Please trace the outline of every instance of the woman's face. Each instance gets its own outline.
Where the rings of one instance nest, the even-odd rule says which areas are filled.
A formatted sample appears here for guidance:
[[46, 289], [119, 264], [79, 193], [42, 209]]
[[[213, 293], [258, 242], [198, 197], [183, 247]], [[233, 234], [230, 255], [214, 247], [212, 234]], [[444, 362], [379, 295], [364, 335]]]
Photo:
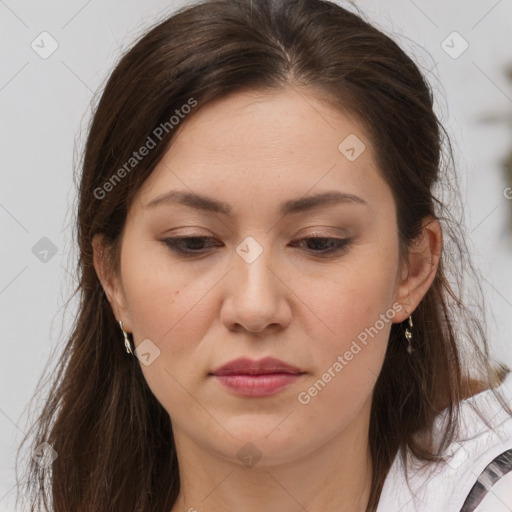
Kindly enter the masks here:
[[[109, 298], [125, 330], [133, 333], [135, 345], [145, 347], [139, 363], [150, 388], [171, 418], [176, 436], [222, 458], [242, 461], [243, 450], [257, 450], [268, 464], [287, 461], [314, 451], [369, 413], [373, 387], [381, 368], [392, 323], [403, 321], [408, 315], [400, 302], [401, 278], [396, 213], [391, 191], [377, 170], [374, 150], [362, 125], [321, 102], [305, 90], [274, 93], [241, 92], [206, 105], [185, 120], [172, 145], [139, 192], [128, 214], [122, 240], [119, 280]], [[257, 360], [271, 356], [300, 369], [299, 375], [221, 377], [212, 374], [219, 366], [241, 357]], [[184, 237], [207, 237], [183, 242]]]

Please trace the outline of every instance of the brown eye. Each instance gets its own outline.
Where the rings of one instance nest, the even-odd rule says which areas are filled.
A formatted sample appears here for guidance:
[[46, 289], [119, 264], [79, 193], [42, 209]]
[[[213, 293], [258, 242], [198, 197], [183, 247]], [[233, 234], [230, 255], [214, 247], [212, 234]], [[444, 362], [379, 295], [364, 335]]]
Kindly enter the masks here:
[[307, 242], [308, 250], [310, 252], [321, 255], [324, 254], [331, 254], [339, 252], [347, 248], [352, 240], [348, 239], [344, 239], [328, 237], [320, 237], [316, 236], [314, 237], [310, 237], [304, 238], [298, 241], [298, 243], [303, 242]]
[[213, 243], [207, 243], [215, 238], [204, 236], [197, 236], [195, 237], [180, 237], [168, 238], [161, 241], [174, 252], [186, 256], [191, 256], [195, 254], [200, 254], [204, 253], [206, 249], [220, 245]]

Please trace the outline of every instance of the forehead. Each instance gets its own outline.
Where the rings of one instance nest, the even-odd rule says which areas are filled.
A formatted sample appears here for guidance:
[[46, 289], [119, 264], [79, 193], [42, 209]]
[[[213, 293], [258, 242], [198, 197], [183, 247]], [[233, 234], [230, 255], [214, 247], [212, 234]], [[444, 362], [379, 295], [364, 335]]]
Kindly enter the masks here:
[[301, 158], [310, 158], [316, 161], [335, 160], [339, 155], [338, 144], [348, 135], [357, 133], [361, 139], [369, 140], [362, 125], [352, 116], [335, 109], [312, 90], [287, 89], [280, 91], [266, 92], [252, 91], [238, 92], [211, 102], [202, 107], [186, 119], [173, 141], [174, 157], [178, 157], [182, 150], [192, 155], [191, 148], [203, 157], [206, 152], [213, 157], [220, 154], [225, 158], [250, 159], [252, 163], [262, 159], [279, 160], [287, 156], [291, 158], [295, 155]]
[[[272, 93], [254, 91], [234, 93], [206, 104], [182, 121], [168, 150], [139, 192], [140, 201], [143, 205], [166, 190], [177, 189], [217, 196], [230, 203], [233, 199], [253, 201], [259, 198], [294, 196], [335, 188], [354, 194], [382, 194], [378, 187], [386, 186], [376, 169], [372, 145], [363, 126], [353, 117], [334, 108], [312, 91], [292, 89]], [[347, 145], [356, 147], [356, 158], [348, 158], [344, 151]]]

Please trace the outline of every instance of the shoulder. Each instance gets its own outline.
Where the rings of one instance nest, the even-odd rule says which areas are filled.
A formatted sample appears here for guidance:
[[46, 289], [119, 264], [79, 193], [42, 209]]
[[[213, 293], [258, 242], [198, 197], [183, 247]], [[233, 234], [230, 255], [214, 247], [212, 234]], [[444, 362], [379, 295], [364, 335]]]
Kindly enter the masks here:
[[[460, 403], [459, 431], [455, 440], [447, 451], [444, 462], [434, 463], [420, 463], [409, 456], [407, 463], [407, 478], [400, 453], [395, 459], [385, 481], [379, 502], [377, 512], [441, 512], [451, 511], [458, 512], [486, 512], [489, 505], [494, 512], [499, 512], [499, 509], [488, 504], [495, 495], [495, 489], [511, 489], [512, 472], [506, 472], [503, 466], [497, 470], [507, 474], [498, 479], [490, 475], [502, 464], [509, 465], [512, 461], [507, 461], [507, 454], [497, 461], [498, 466], [490, 464], [497, 458], [512, 448], [512, 418], [501, 406], [491, 391], [484, 391]], [[499, 387], [508, 404], [512, 407], [512, 372]], [[471, 508], [466, 503], [466, 510], [462, 508], [471, 491], [479, 503], [473, 503]], [[506, 510], [512, 510], [512, 497], [505, 497], [508, 501]], [[442, 423], [443, 417], [441, 414], [436, 424], [437, 429]], [[480, 477], [482, 485], [474, 487]], [[485, 486], [492, 487], [493, 492], [489, 492]], [[512, 451], [508, 454], [512, 460]]]

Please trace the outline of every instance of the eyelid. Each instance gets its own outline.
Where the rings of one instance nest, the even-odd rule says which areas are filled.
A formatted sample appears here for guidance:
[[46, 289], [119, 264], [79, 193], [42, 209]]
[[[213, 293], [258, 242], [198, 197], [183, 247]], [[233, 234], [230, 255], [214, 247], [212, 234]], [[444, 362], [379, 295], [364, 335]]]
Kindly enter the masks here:
[[349, 237], [339, 237], [318, 235], [314, 236], [307, 236], [307, 235], [297, 239], [292, 242], [293, 246], [298, 244], [302, 242], [306, 242], [309, 240], [326, 240], [330, 242], [334, 242], [334, 247], [318, 251], [305, 249], [303, 251], [314, 256], [327, 258], [328, 257], [335, 257], [342, 254], [349, 248], [352, 243], [353, 239]]
[[310, 237], [337, 238], [349, 238], [350, 235], [347, 229], [333, 227], [327, 226], [321, 227], [314, 227], [312, 231], [306, 231], [310, 228], [306, 228], [300, 232], [301, 234], [296, 236], [301, 238], [306, 237]]

